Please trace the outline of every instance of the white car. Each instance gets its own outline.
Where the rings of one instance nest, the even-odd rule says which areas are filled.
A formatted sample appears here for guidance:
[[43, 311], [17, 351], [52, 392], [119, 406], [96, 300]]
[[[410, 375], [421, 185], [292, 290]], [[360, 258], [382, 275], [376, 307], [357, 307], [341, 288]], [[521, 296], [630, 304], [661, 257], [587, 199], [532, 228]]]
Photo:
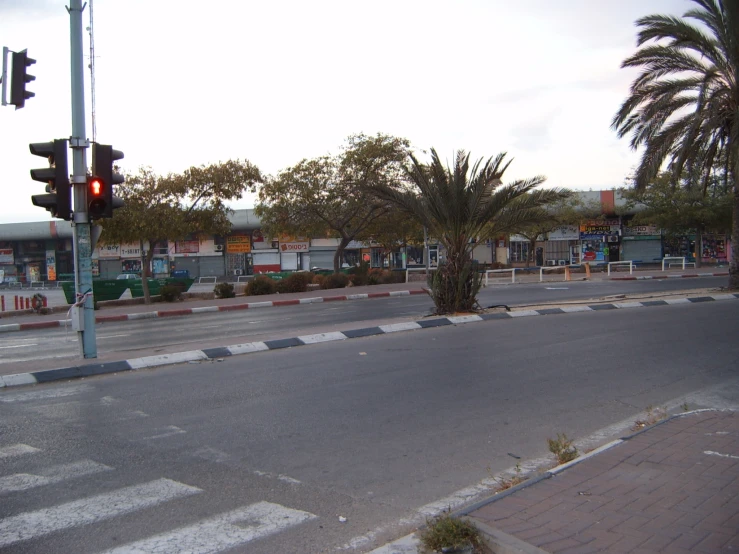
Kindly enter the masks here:
[[125, 274], [120, 274], [115, 278], [118, 280], [139, 279], [141, 278], [136, 274], [124, 273]]

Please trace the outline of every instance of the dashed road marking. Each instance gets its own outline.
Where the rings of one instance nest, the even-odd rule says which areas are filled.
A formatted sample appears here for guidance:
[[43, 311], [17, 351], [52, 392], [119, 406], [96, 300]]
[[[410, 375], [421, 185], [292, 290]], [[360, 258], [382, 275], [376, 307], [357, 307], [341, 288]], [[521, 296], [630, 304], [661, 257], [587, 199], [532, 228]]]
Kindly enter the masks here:
[[47, 535], [54, 532], [99, 522], [179, 498], [200, 493], [201, 489], [163, 478], [143, 484], [132, 486], [106, 493], [31, 512], [26, 512], [0, 520], [0, 549], [13, 544]]
[[46, 469], [36, 474], [19, 473], [0, 478], [0, 494], [14, 492], [22, 491], [45, 485], [52, 484], [101, 472], [112, 470], [110, 467], [90, 460], [82, 460], [80, 461], [56, 466]]
[[259, 502], [249, 506], [241, 508], [201, 521], [190, 526], [181, 528], [107, 551], [103, 554], [144, 554], [154, 552], [158, 554], [175, 554], [183, 552], [202, 554], [211, 554], [227, 550], [276, 533], [282, 530], [316, 518], [317, 516], [308, 512], [287, 508], [278, 504], [267, 502]]
[[16, 444], [9, 446], [0, 448], [0, 459], [14, 457], [39, 452], [42, 450], [23, 444]]
[[144, 440], [151, 440], [163, 438], [186, 433], [186, 431], [176, 426], [172, 425], [158, 429], [164, 432], [162, 432], [152, 436], [144, 437]]

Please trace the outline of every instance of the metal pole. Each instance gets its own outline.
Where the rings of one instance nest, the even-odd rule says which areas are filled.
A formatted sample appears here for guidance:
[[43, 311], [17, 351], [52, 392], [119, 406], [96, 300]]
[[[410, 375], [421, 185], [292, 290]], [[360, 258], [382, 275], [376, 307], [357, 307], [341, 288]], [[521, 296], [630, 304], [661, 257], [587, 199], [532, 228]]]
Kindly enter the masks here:
[[85, 121], [84, 74], [82, 13], [85, 7], [80, 0], [71, 0], [68, 10], [70, 17], [71, 98], [72, 104], [72, 135], [69, 142], [73, 152], [73, 164], [72, 183], [74, 183], [74, 245], [77, 301], [82, 304], [83, 314], [83, 328], [79, 333], [83, 358], [97, 358], [95, 326], [94, 304], [92, 282], [92, 261], [91, 226], [88, 218], [86, 196], [86, 176], [87, 172], [86, 151], [88, 144], [86, 137]]

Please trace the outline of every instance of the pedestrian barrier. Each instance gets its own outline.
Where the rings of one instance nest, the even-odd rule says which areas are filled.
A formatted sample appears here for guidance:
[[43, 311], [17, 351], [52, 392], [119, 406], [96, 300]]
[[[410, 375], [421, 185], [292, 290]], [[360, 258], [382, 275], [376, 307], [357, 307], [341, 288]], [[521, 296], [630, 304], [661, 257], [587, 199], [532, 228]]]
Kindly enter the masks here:
[[[253, 276], [242, 275], [238, 275], [240, 276], [237, 276], [237, 283], [246, 282], [253, 279]], [[243, 278], [243, 282], [242, 280]]]
[[564, 266], [542, 266], [538, 269], [540, 269], [540, 282], [543, 282], [543, 277], [544, 271], [560, 270], [564, 268], [565, 276], [565, 281], [571, 281], [570, 267], [566, 265]]
[[44, 281], [31, 281], [30, 286], [30, 288], [40, 288], [44, 289], [45, 288], [45, 284]]
[[[47, 299], [40, 294], [33, 297], [27, 297], [15, 295], [13, 298], [13, 310], [17, 311], [31, 309], [37, 309], [48, 306]], [[0, 295], [0, 312], [6, 311], [6, 300], [5, 295]], [[39, 296], [38, 300], [36, 300], [36, 296]]]
[[[208, 276], [204, 277], [199, 277], [198, 280], [198, 284], [216, 284], [217, 282], [217, 277], [213, 276]], [[207, 280], [211, 280], [209, 281], [204, 281], [204, 279]]]
[[686, 266], [686, 258], [684, 257], [664, 257], [662, 260], [662, 271], [665, 271], [665, 262], [669, 260], [678, 260], [682, 262], [682, 269], [684, 270]]
[[485, 270], [485, 286], [489, 285], [489, 273], [496, 273], [511, 272], [511, 283], [515, 283], [515, 274], [516, 270], [521, 268], [507, 268], [507, 269]]
[[679, 266], [677, 265], [682, 265], [683, 267], [684, 268], [688, 266], [691, 266], [695, 268], [696, 265], [695, 262], [684, 262], [684, 264], [678, 263], [669, 262], [668, 265], [668, 269], [673, 267], [672, 266], [674, 265]]
[[406, 273], [405, 282], [408, 283], [409, 281], [410, 276], [410, 272], [422, 272], [427, 273], [431, 271], [432, 270], [427, 268], [423, 267], [421, 268], [406, 268]]
[[613, 266], [629, 264], [629, 274], [633, 274], [633, 261], [629, 260], [630, 261], [614, 261], [608, 262], [607, 273], [610, 277], [611, 273], [611, 267]]

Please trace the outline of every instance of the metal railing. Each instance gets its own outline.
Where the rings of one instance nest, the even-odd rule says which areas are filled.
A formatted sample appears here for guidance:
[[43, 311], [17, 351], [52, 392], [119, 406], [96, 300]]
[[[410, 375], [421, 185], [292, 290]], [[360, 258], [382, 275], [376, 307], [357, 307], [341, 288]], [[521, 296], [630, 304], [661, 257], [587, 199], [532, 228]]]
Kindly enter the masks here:
[[607, 273], [610, 277], [611, 271], [611, 267], [617, 265], [623, 265], [628, 264], [629, 268], [629, 274], [633, 274], [633, 263], [632, 259], [627, 261], [614, 261], [608, 262]]
[[664, 257], [662, 260], [662, 271], [665, 271], [665, 265], [666, 261], [671, 260], [678, 260], [682, 262], [682, 268], [684, 271], [686, 264], [686, 258], [684, 257]]

